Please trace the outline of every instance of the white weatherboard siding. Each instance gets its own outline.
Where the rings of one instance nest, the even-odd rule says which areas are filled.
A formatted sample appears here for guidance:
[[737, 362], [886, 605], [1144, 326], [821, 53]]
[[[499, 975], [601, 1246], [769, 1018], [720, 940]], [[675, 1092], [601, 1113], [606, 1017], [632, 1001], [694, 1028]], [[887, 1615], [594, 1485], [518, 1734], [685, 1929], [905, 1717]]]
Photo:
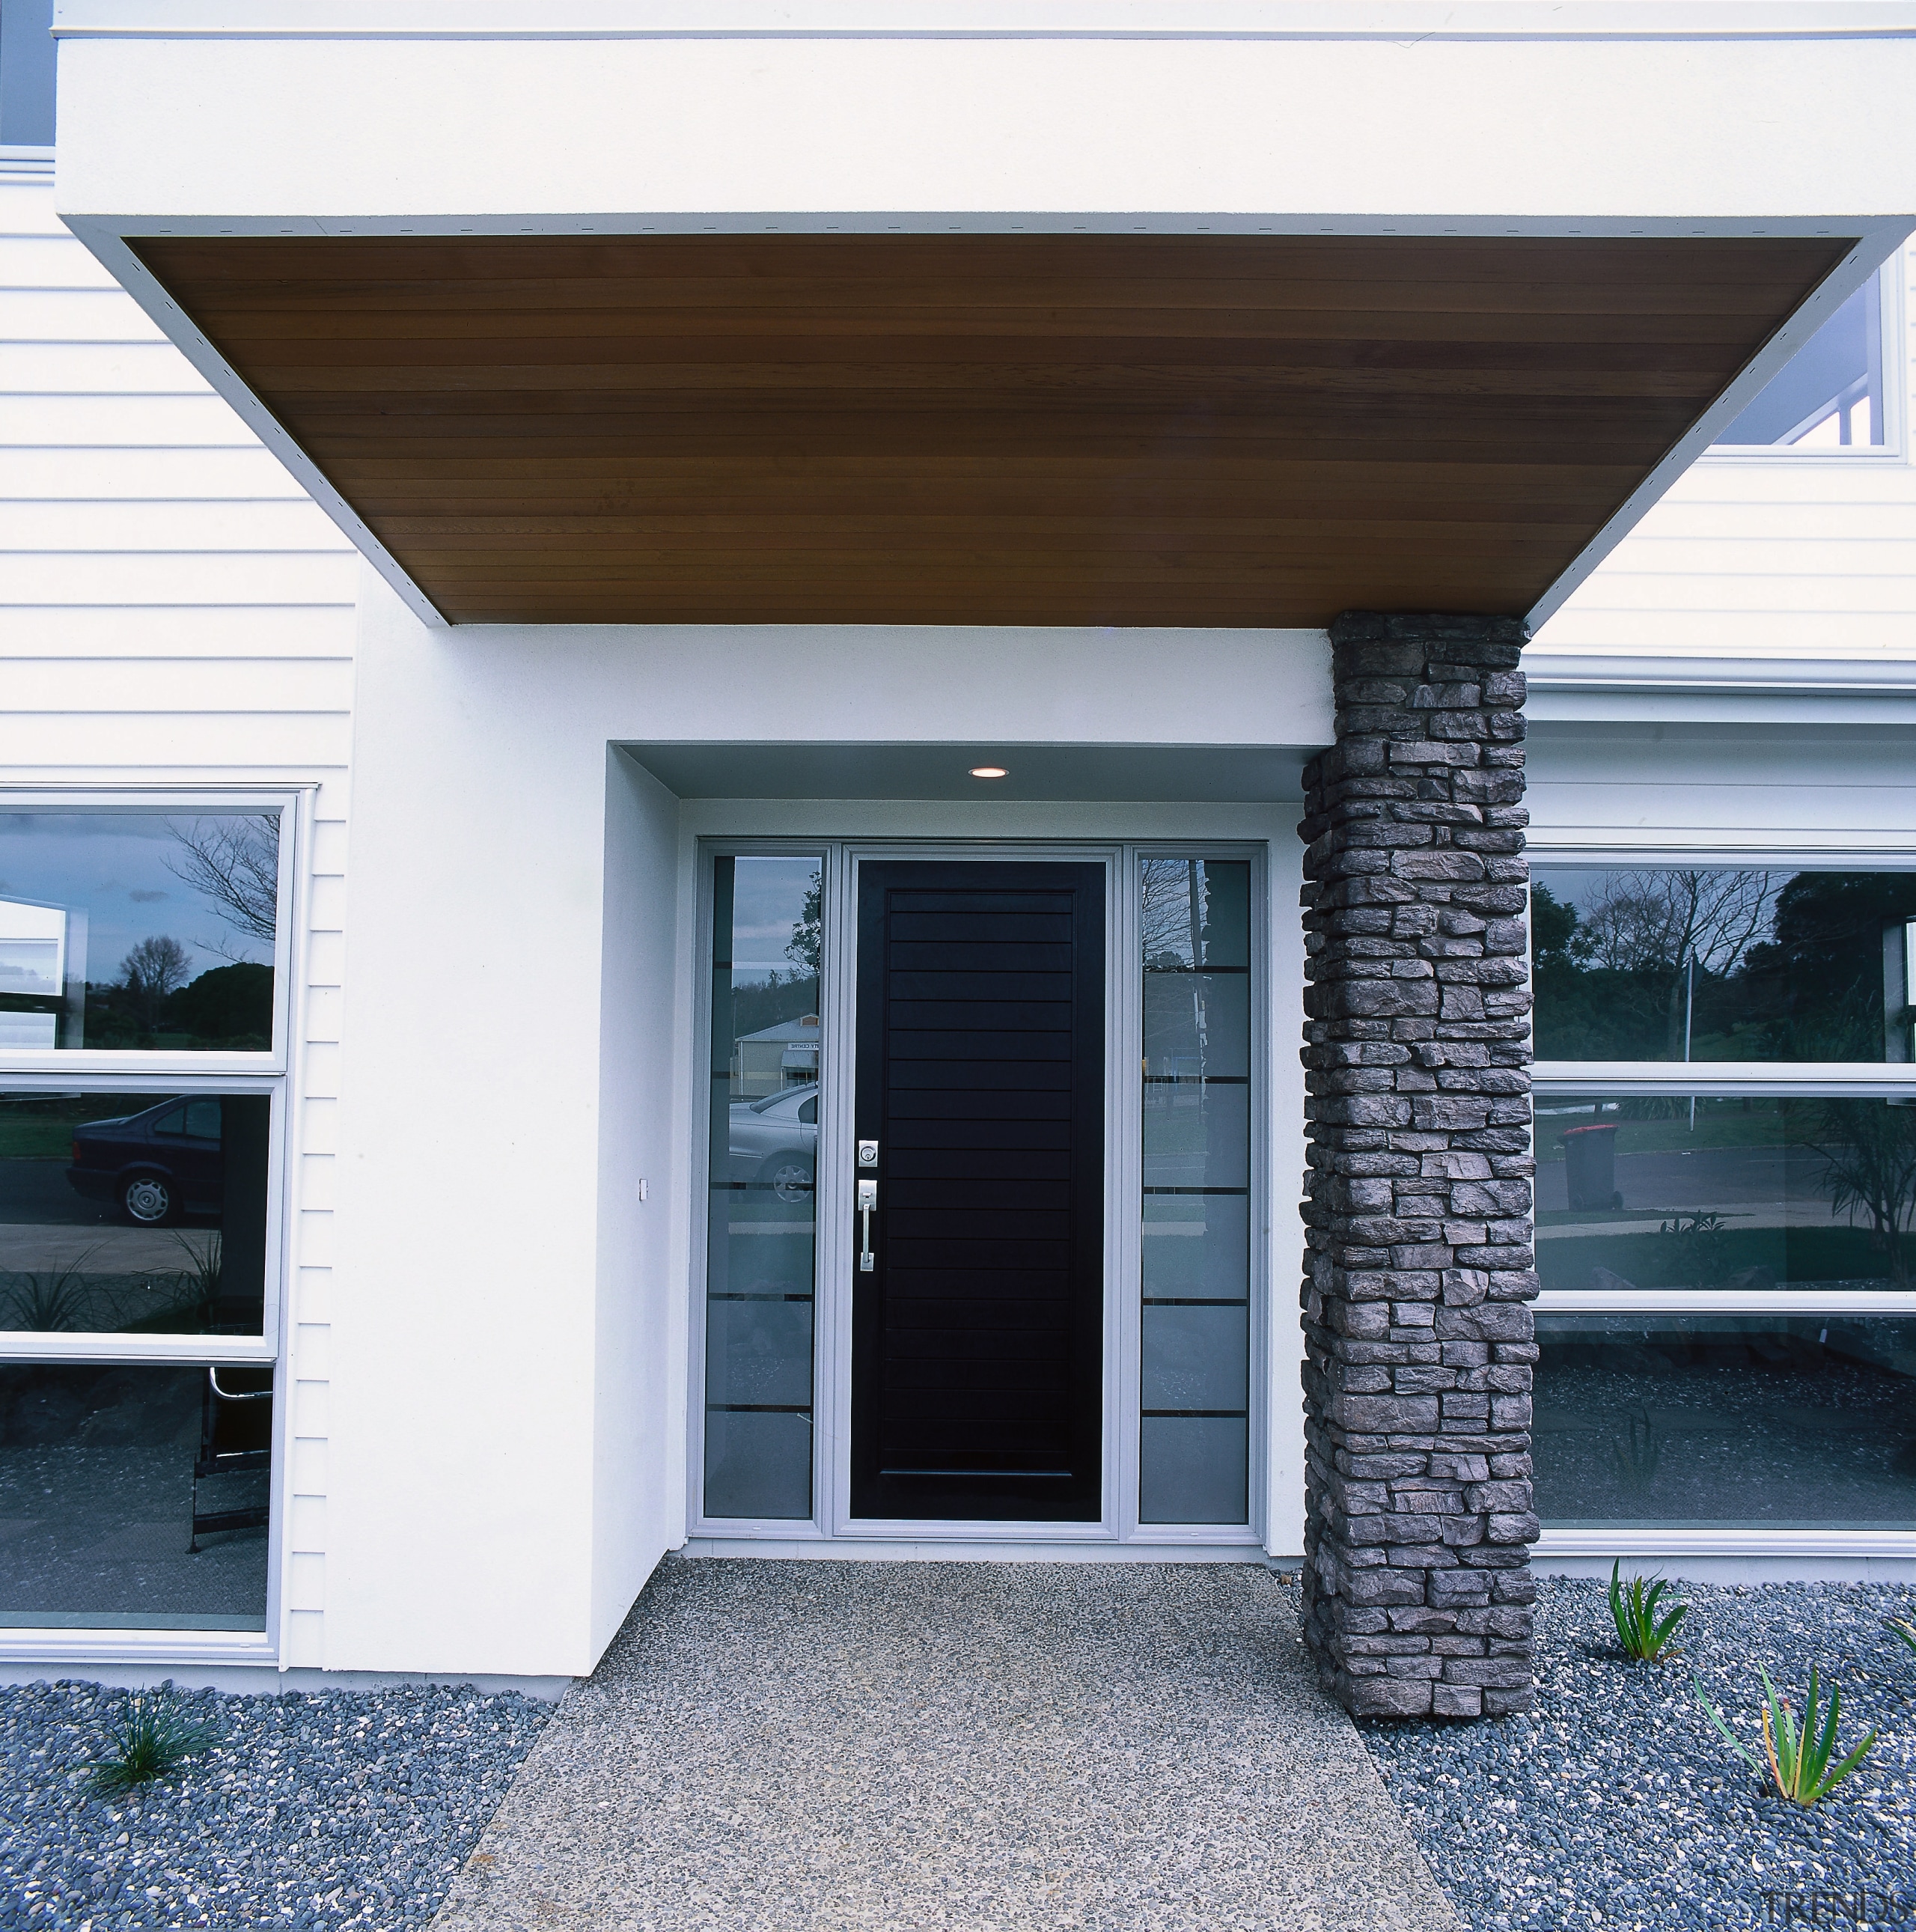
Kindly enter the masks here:
[[356, 560], [344, 538], [54, 215], [51, 169], [16, 162], [0, 165], [0, 784], [37, 788], [270, 785], [310, 790], [301, 929], [292, 944], [294, 1044], [288, 1176], [290, 1300], [285, 1330], [288, 1390], [282, 1662], [292, 1666], [325, 1663], [328, 1352], [332, 1302], [332, 1173], [340, 1078], [341, 968]]
[[1904, 249], [1888, 268], [1900, 287], [1901, 339], [1886, 335], [1884, 358], [1895, 442], [1882, 452], [1713, 453], [1691, 467], [1540, 630], [1528, 657], [1534, 670], [1547, 677], [1553, 657], [1916, 659], [1916, 467], [1909, 456], [1916, 408], [1916, 250]]

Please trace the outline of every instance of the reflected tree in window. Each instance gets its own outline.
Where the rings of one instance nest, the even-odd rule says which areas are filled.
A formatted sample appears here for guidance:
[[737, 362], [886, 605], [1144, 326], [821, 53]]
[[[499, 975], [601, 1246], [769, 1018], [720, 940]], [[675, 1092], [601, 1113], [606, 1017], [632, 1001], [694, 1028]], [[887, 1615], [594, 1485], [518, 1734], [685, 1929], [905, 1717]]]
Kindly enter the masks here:
[[[277, 813], [261, 813], [244, 818], [208, 819], [169, 824], [178, 850], [167, 865], [175, 877], [204, 896], [222, 919], [241, 935], [271, 946], [276, 934], [279, 871], [279, 820]], [[208, 949], [241, 957], [216, 942]]]
[[1871, 1246], [1885, 1256], [1892, 1287], [1905, 1290], [1911, 1286], [1909, 1240], [1916, 1213], [1916, 1108], [1886, 1105], [1879, 1100], [1829, 1100], [1817, 1103], [1803, 1138], [1822, 1159], [1833, 1217], [1866, 1214], [1872, 1225]]
[[1761, 871], [1645, 869], [1605, 873], [1591, 902], [1579, 910], [1540, 887], [1534, 909], [1540, 1053], [1548, 1058], [1681, 1060], [1693, 1057], [1699, 994], [1735, 974], [1770, 927], [1774, 899], [1774, 874]]
[[1916, 872], [1799, 872], [1724, 868], [1578, 870], [1540, 866], [1532, 893], [1537, 1052], [1544, 1059], [1864, 1062], [1908, 1059], [1912, 1013], [1905, 968], [1905, 929], [1916, 916]]

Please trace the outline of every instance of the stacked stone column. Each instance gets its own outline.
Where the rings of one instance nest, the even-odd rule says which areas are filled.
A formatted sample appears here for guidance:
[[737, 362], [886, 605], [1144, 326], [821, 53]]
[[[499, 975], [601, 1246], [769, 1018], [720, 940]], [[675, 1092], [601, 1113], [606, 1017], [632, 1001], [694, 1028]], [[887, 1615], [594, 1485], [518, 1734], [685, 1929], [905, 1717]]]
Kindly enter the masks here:
[[1348, 614], [1331, 627], [1337, 736], [1305, 772], [1307, 1126], [1306, 1329], [1306, 1514], [1304, 1592], [1306, 1634], [1327, 1688], [1358, 1714], [1477, 1717], [1526, 1708], [1533, 1698], [1531, 1420], [1534, 1272], [1524, 832], [1522, 623], [1513, 619]]

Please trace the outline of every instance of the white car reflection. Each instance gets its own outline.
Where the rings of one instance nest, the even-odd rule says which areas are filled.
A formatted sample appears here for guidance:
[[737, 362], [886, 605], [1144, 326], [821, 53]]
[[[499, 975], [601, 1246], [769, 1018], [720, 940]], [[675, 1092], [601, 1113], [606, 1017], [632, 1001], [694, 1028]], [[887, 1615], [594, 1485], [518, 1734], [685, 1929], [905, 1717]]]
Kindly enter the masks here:
[[730, 1110], [728, 1179], [769, 1188], [778, 1200], [793, 1203], [811, 1200], [817, 1142], [818, 1088], [816, 1083], [793, 1087], [758, 1100], [733, 1102]]

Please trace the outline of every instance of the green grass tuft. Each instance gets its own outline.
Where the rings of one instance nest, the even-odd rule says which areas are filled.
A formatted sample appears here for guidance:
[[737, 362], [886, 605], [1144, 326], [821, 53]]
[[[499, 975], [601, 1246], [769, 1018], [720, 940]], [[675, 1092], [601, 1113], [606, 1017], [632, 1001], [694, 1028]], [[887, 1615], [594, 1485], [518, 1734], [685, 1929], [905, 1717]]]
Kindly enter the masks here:
[[104, 1748], [94, 1760], [88, 1786], [95, 1796], [109, 1796], [167, 1777], [217, 1742], [220, 1733], [215, 1727], [196, 1718], [176, 1693], [169, 1686], [130, 1696], [121, 1720], [108, 1730]]

